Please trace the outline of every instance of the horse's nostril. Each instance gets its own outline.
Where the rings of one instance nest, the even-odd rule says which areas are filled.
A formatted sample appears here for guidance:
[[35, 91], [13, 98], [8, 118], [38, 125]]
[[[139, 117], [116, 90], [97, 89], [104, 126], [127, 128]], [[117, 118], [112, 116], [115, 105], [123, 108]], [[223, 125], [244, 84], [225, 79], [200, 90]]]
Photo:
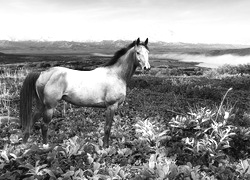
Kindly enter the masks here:
[[146, 68], [148, 67], [145, 67], [142, 69], [147, 71], [150, 70], [150, 67]]

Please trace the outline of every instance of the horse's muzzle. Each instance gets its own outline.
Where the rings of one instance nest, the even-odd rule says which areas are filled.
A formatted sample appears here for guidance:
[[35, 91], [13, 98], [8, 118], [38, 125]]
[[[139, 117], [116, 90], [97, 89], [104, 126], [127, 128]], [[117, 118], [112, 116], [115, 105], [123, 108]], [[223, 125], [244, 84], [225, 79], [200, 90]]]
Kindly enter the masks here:
[[152, 67], [144, 67], [144, 70], [149, 71], [151, 68]]

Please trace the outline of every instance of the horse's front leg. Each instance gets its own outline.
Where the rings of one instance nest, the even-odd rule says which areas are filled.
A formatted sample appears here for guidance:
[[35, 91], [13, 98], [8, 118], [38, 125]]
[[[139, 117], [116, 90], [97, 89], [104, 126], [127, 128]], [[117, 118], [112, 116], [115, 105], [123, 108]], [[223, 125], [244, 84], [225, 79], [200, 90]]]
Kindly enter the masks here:
[[103, 140], [104, 144], [104, 147], [107, 147], [105, 148], [109, 147], [109, 143], [110, 133], [112, 125], [114, 115], [116, 108], [117, 110], [117, 105], [115, 104], [116, 105], [109, 106], [106, 111], [106, 122], [104, 128], [104, 136]]

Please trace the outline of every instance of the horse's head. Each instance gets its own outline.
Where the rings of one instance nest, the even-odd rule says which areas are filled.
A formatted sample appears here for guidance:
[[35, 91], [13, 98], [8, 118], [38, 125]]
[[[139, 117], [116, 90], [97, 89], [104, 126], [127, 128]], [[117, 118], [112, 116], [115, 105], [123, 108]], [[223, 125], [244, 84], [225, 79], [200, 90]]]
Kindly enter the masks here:
[[135, 43], [134, 50], [135, 48], [135, 57], [137, 61], [143, 70], [149, 70], [150, 68], [149, 59], [148, 55], [149, 51], [147, 46], [148, 42], [148, 38], [146, 39], [144, 43], [140, 43], [140, 40], [139, 37]]

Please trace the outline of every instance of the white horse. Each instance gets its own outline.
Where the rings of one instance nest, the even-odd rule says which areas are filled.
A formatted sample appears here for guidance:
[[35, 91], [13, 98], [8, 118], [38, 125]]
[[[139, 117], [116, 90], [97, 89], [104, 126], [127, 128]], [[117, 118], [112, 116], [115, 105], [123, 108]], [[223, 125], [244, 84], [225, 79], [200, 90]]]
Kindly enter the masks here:
[[[62, 67], [54, 67], [40, 73], [34, 72], [28, 74], [24, 81], [20, 95], [20, 113], [21, 125], [24, 132], [23, 142], [26, 143], [30, 135], [30, 131], [34, 123], [38, 120], [43, 117], [43, 123], [41, 127], [43, 140], [43, 144], [47, 144], [47, 137], [48, 125], [52, 118], [53, 112], [58, 103], [58, 101], [62, 99], [72, 104], [84, 107], [93, 107], [106, 108], [106, 123], [104, 129], [104, 138], [103, 140], [105, 148], [109, 146], [109, 139], [114, 113], [120, 104], [125, 100], [126, 94], [126, 86], [128, 81], [134, 73], [137, 66], [141, 66], [142, 69], [150, 70], [150, 65], [148, 61], [148, 55], [149, 51], [147, 46], [148, 42], [147, 38], [145, 42], [141, 43], [139, 37], [138, 39], [126, 47], [116, 52], [112, 59], [104, 66], [95, 69], [91, 71], [82, 71], [74, 70]], [[36, 110], [32, 114], [32, 105], [33, 97], [36, 101]]]

